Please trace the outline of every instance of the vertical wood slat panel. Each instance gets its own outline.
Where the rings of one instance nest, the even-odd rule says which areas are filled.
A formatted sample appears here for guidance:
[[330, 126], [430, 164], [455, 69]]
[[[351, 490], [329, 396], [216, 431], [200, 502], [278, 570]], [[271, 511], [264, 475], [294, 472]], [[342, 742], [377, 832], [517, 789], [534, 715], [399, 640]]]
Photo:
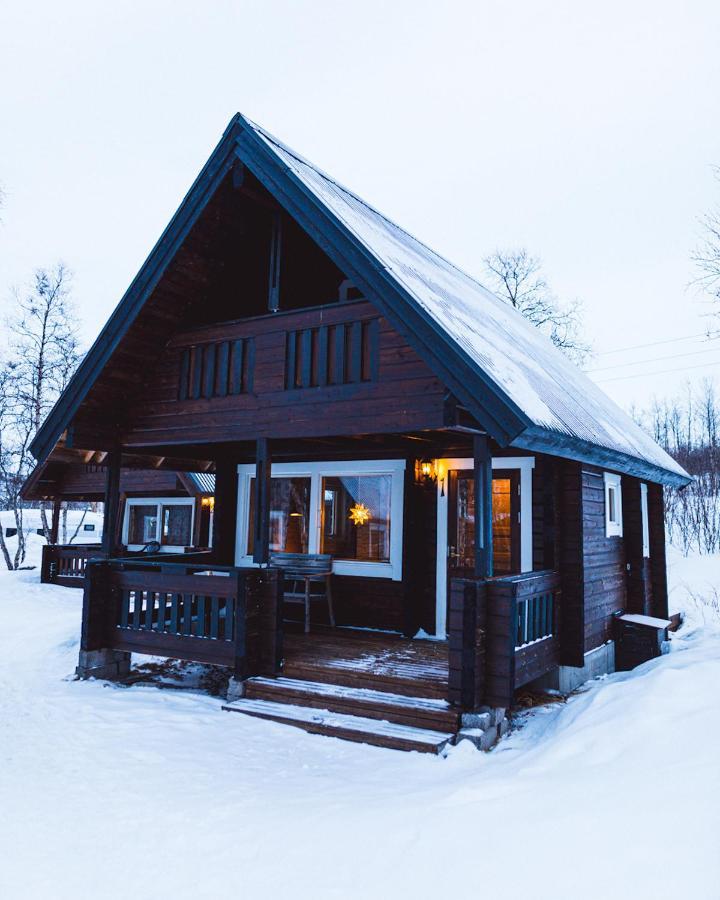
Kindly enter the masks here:
[[213, 396], [215, 377], [215, 356], [216, 348], [214, 344], [209, 344], [204, 347], [203, 354], [203, 394], [207, 399]]
[[180, 374], [179, 391], [178, 396], [181, 401], [187, 399], [189, 390], [190, 366], [191, 356], [189, 347], [182, 350]]
[[200, 397], [201, 393], [202, 373], [202, 349], [194, 346], [191, 350], [191, 380], [190, 395], [192, 399], [196, 399]]
[[311, 386], [312, 362], [312, 329], [306, 329], [302, 331], [301, 358], [300, 381], [300, 387], [306, 388]]
[[173, 592], [171, 602], [170, 631], [174, 634], [178, 634], [180, 629], [180, 625], [179, 608], [181, 595]]
[[373, 381], [377, 381], [379, 374], [379, 338], [380, 334], [379, 319], [376, 318], [367, 323], [367, 334], [366, 332], [367, 347], [366, 354], [368, 361], [367, 371], [364, 380]]
[[334, 360], [333, 383], [339, 385], [345, 383], [345, 358], [346, 330], [344, 324], [335, 325], [334, 332]]
[[152, 630], [155, 594], [154, 592], [146, 592], [145, 595], [146, 600], [145, 607], [145, 630]]
[[243, 389], [245, 393], [249, 393], [253, 392], [254, 380], [255, 352], [255, 341], [252, 337], [245, 340], [245, 367], [243, 383]]
[[242, 379], [243, 369], [244, 343], [242, 340], [236, 340], [232, 342], [231, 355], [231, 366], [229, 390], [231, 395], [236, 395], [241, 393], [243, 383]]
[[214, 395], [220, 397], [227, 396], [229, 375], [229, 341], [223, 341], [217, 345], [216, 360], [216, 375], [215, 380]]
[[327, 385], [328, 381], [328, 326], [321, 326], [318, 331], [317, 371], [317, 384], [322, 387]]
[[196, 597], [197, 607], [195, 627], [195, 635], [198, 637], [203, 637], [204, 635], [205, 616], [206, 602], [206, 598], [203, 594]]
[[356, 321], [351, 324], [349, 330], [349, 355], [347, 379], [350, 383], [355, 383], [360, 382], [362, 369], [362, 322]]
[[191, 635], [192, 615], [192, 602], [193, 598], [191, 594], [182, 593], [182, 605], [183, 609], [182, 616], [182, 635], [187, 636]]
[[286, 333], [286, 372], [285, 383], [286, 389], [292, 389], [296, 387], [296, 372], [297, 332], [293, 331]]
[[142, 596], [142, 591], [132, 590], [133, 602], [133, 610], [132, 627], [138, 629], [141, 627]]

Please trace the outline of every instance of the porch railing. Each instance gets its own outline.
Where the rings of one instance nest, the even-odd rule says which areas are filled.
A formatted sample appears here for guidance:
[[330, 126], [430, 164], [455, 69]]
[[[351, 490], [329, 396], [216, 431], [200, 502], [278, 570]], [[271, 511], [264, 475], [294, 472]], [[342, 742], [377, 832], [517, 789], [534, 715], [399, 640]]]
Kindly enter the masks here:
[[450, 700], [468, 709], [484, 704], [501, 707], [509, 707], [517, 689], [551, 671], [559, 664], [560, 579], [560, 574], [551, 570], [512, 576], [487, 579], [452, 579], [451, 586], [449, 627], [450, 657]]
[[106, 649], [147, 654], [232, 667], [237, 677], [243, 678], [250, 674], [269, 674], [277, 671], [282, 656], [281, 631], [279, 624], [282, 580], [275, 571], [209, 565], [207, 561], [174, 563], [156, 559], [148, 561], [129, 558], [93, 561], [88, 564], [84, 598], [82, 650]]
[[[69, 587], [82, 588], [87, 564], [90, 559], [107, 559], [108, 555], [99, 544], [74, 544], [70, 545], [46, 545], [42, 547], [41, 583], [52, 583]], [[211, 550], [199, 550], [194, 553], [173, 553], [137, 556], [137, 558], [147, 562], [163, 561], [165, 563], [179, 561], [191, 563], [202, 562], [207, 565], [206, 560], [211, 559]]]
[[70, 545], [46, 545], [42, 547], [41, 583], [53, 583], [65, 586], [82, 588], [87, 562], [93, 558], [104, 559], [107, 555], [102, 549], [100, 544], [74, 544]]

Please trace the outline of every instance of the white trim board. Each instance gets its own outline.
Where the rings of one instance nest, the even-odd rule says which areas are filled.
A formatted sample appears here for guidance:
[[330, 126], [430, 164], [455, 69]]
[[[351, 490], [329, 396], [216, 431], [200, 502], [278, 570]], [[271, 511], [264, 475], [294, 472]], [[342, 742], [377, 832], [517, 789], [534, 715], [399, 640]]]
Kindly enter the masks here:
[[[437, 501], [436, 588], [436, 636], [442, 638], [446, 637], [447, 621], [447, 601], [448, 505], [447, 474], [449, 470], [468, 470], [474, 467], [473, 458], [447, 458], [438, 460]], [[492, 470], [509, 469], [516, 469], [520, 471], [520, 564], [521, 572], [531, 572], [533, 567], [532, 536], [532, 472], [535, 466], [535, 458], [530, 456], [520, 457], [493, 457], [492, 462]]]
[[[391, 475], [390, 563], [335, 559], [333, 563], [333, 572], [340, 575], [387, 578], [397, 581], [402, 581], [403, 520], [405, 459], [386, 460], [372, 460], [289, 463], [273, 463], [271, 473], [273, 477], [294, 476], [305, 476], [311, 479], [311, 489], [308, 531], [308, 553], [319, 553], [321, 520], [321, 478], [328, 475]], [[247, 551], [249, 519], [250, 482], [255, 475], [255, 466], [251, 464], [242, 464], [237, 466], [238, 478], [238, 492], [235, 566], [250, 567], [255, 565]]]

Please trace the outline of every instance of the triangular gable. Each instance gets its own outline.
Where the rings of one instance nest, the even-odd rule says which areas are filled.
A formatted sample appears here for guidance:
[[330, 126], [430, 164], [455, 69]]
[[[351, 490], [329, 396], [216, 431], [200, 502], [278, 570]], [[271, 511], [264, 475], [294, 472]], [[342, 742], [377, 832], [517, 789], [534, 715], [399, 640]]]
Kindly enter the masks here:
[[110, 358], [220, 182], [234, 164], [242, 163], [381, 311], [500, 445], [521, 447], [600, 464], [654, 480], [682, 484], [688, 479], [683, 470], [598, 388], [516, 312], [473, 280], [247, 119], [238, 115], [233, 119], [217, 147], [32, 445], [32, 452], [40, 459], [47, 455], [79, 407], [95, 379]]

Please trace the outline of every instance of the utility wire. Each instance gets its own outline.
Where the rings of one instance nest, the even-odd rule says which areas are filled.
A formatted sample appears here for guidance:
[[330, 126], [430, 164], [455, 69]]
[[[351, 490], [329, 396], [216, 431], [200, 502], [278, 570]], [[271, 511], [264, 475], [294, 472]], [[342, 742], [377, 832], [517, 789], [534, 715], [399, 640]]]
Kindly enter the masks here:
[[623, 376], [615, 376], [610, 378], [598, 379], [595, 383], [600, 384], [620, 380], [625, 380], [640, 377], [651, 377], [671, 373], [691, 370], [699, 368], [705, 368], [719, 364], [713, 361], [690, 366], [681, 366], [664, 370], [656, 371], [648, 373], [641, 372]]
[[695, 351], [689, 351], [681, 354], [665, 355], [647, 359], [615, 364], [610, 366], [586, 370], [586, 374], [606, 371], [631, 366], [635, 366], [658, 361], [677, 359], [689, 356], [699, 355], [720, 350], [720, 347], [715, 346]]
[[708, 335], [706, 331], [703, 333], [651, 342], [642, 344], [613, 349], [596, 353], [597, 356], [608, 355], [638, 349], [642, 349], [659, 345], [673, 343], [699, 338], [706, 338], [710, 340], [717, 339], [718, 335], [712, 336]]

